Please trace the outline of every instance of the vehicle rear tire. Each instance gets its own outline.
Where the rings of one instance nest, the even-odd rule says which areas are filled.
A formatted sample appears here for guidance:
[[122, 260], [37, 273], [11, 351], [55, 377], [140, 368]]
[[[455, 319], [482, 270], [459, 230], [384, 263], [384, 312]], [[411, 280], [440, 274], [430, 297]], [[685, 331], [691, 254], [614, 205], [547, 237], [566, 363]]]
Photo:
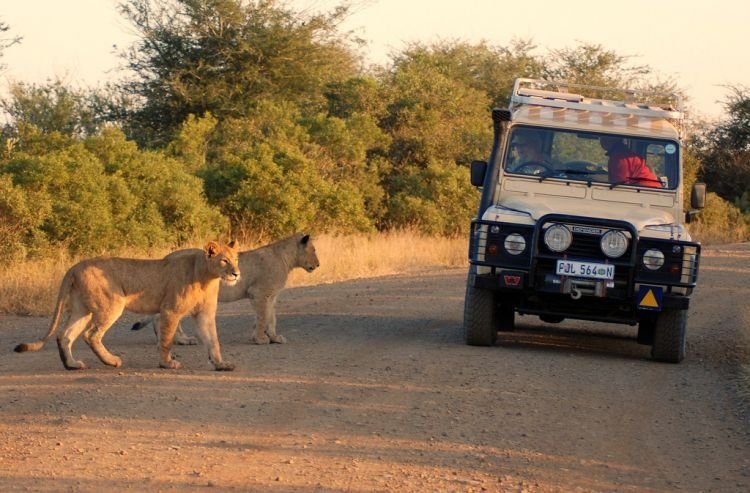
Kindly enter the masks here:
[[664, 309], [656, 318], [654, 328], [653, 341], [651, 355], [654, 360], [659, 361], [673, 363], [678, 363], [684, 359], [686, 347], [687, 310]]
[[479, 289], [473, 286], [475, 277], [474, 268], [472, 268], [469, 273], [466, 290], [464, 312], [464, 336], [466, 345], [481, 346], [494, 346], [497, 336], [497, 329], [495, 325], [496, 317], [496, 308], [495, 293], [491, 291]]

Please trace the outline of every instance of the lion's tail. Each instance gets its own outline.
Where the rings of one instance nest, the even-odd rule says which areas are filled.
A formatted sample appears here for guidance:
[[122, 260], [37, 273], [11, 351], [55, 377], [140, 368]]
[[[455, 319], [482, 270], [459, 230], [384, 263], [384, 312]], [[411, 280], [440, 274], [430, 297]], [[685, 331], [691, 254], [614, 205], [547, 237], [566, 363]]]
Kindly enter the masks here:
[[56, 330], [60, 320], [67, 301], [69, 297], [72, 286], [73, 280], [71, 269], [65, 275], [61, 283], [56, 306], [49, 330], [45, 337], [37, 341], [29, 343], [23, 343], [16, 346], [13, 351], [20, 353], [25, 352], [33, 352], [38, 351], [44, 347], [44, 346], [52, 336]]
[[138, 321], [132, 325], [131, 330], [139, 330], [144, 328], [153, 323], [154, 319], [153, 317], [149, 317], [151, 318], [143, 319]]

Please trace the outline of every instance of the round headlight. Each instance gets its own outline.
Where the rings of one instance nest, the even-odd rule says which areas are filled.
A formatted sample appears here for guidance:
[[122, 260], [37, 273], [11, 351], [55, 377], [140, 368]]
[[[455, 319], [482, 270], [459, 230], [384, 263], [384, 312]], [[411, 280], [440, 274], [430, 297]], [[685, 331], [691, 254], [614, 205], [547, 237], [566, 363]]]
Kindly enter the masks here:
[[600, 243], [602, 252], [608, 257], [613, 258], [617, 258], [623, 255], [626, 251], [628, 247], [628, 239], [622, 231], [614, 230], [610, 230], [602, 236]]
[[572, 241], [572, 234], [568, 228], [561, 224], [555, 224], [547, 229], [544, 236], [545, 245], [552, 251], [559, 252], [565, 251], [570, 245]]
[[504, 243], [504, 247], [507, 252], [512, 255], [516, 255], [520, 254], [524, 251], [526, 246], [526, 242], [525, 238], [521, 235], [517, 233], [512, 233], [506, 237]]
[[650, 249], [645, 251], [643, 257], [643, 263], [645, 267], [651, 270], [656, 270], [663, 266], [665, 261], [665, 257], [663, 253], [659, 250], [655, 249]]

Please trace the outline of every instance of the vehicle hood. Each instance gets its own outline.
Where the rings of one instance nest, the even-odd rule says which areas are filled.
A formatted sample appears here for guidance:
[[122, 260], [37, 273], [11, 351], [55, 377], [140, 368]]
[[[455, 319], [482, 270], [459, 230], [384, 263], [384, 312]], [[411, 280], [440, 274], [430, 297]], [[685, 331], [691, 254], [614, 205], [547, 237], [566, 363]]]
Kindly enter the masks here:
[[645, 226], [671, 224], [675, 223], [675, 219], [671, 209], [658, 208], [639, 204], [632, 204], [610, 201], [568, 199], [559, 197], [548, 199], [538, 197], [513, 196], [504, 198], [500, 204], [490, 207], [485, 213], [483, 218], [489, 220], [498, 220], [507, 209], [527, 213], [536, 221], [548, 214], [565, 214], [582, 217], [592, 217], [630, 222], [638, 231], [642, 231]]

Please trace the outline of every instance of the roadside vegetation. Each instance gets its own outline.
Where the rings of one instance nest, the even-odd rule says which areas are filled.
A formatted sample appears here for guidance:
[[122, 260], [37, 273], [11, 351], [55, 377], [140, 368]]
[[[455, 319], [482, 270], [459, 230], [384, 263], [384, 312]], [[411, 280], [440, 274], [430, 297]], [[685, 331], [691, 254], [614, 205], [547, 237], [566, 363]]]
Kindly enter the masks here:
[[[415, 43], [394, 54], [386, 66], [366, 66], [358, 39], [338, 28], [350, 9], [345, 5], [323, 13], [296, 12], [280, 1], [248, 2], [206, 0], [123, 0], [119, 11], [141, 38], [121, 55], [124, 67], [120, 81], [98, 88], [80, 89], [58, 79], [39, 84], [13, 80], [0, 104], [0, 279], [0, 313], [40, 313], [49, 310], [61, 274], [77, 259], [100, 254], [151, 257], [213, 238], [237, 238], [246, 245], [262, 245], [298, 230], [312, 233], [331, 256], [311, 279], [321, 282], [392, 273], [419, 265], [455, 265], [465, 261], [468, 228], [479, 198], [469, 179], [469, 163], [489, 156], [491, 141], [491, 107], [505, 106], [515, 77], [560, 79], [602, 86], [681, 92], [677, 83], [600, 45], [583, 44], [540, 52], [531, 40], [515, 40], [507, 46], [463, 42]], [[708, 206], [690, 229], [702, 242], [736, 242], [750, 239], [750, 93], [739, 85], [726, 103], [728, 118], [716, 123], [692, 121], [686, 161], [685, 191], [698, 179], [709, 184]], [[22, 35], [0, 21], [0, 55], [23, 41]]]
[[[287, 286], [291, 287], [329, 283], [360, 278], [419, 272], [427, 268], [442, 267], [448, 268], [468, 266], [467, 254], [468, 240], [464, 238], [453, 238], [434, 236], [427, 236], [415, 231], [394, 231], [381, 233], [353, 234], [344, 236], [324, 235], [312, 238], [322, 265], [311, 274], [299, 268], [292, 271]], [[72, 257], [63, 251], [57, 256], [45, 256], [35, 261], [27, 260], [6, 269], [0, 269], [0, 313], [27, 315], [49, 315], [57, 297], [60, 281], [68, 268], [81, 258]], [[169, 253], [169, 249], [156, 249], [145, 252], [141, 250], [123, 251], [120, 255], [139, 258], [159, 258]], [[242, 245], [243, 250], [261, 246], [257, 244]]]

